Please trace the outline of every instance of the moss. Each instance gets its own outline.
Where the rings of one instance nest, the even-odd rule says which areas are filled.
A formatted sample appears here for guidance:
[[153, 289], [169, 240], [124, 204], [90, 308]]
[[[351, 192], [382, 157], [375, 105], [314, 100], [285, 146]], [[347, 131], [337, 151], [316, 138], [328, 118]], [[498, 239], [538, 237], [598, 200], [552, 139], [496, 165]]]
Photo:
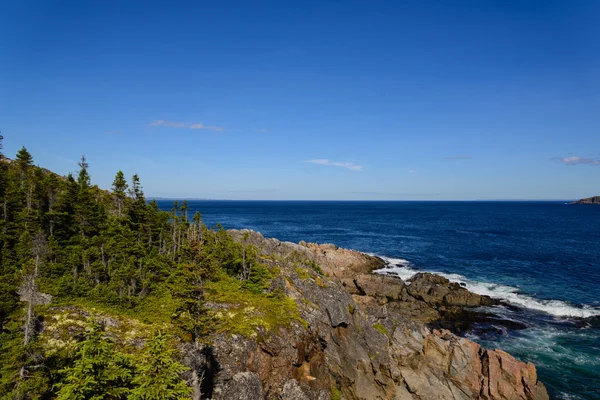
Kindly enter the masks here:
[[341, 400], [341, 396], [342, 394], [340, 390], [334, 385], [332, 385], [331, 392], [331, 400]]
[[300, 279], [305, 280], [309, 278], [310, 278], [310, 273], [308, 269], [306, 268], [298, 267], [294, 267], [294, 268]]
[[324, 280], [320, 277], [318, 275], [315, 279], [316, 284], [320, 287], [323, 288], [327, 288], [328, 286]]
[[387, 336], [388, 339], [391, 339], [391, 337], [388, 331], [382, 324], [378, 323], [377, 323], [373, 325], [373, 327], [383, 334]]
[[348, 305], [348, 310], [351, 315], [354, 315], [355, 309], [355, 307], [351, 304]]
[[363, 333], [362, 329], [360, 325], [357, 320], [357, 322], [352, 325], [355, 326], [356, 329], [359, 334], [362, 335]]
[[80, 304], [57, 306], [50, 307], [44, 312], [45, 328], [40, 337], [40, 342], [46, 349], [48, 356], [65, 349], [70, 349], [76, 343], [79, 336], [92, 327], [94, 320], [106, 324], [106, 332], [109, 336], [113, 337], [120, 348], [130, 347], [138, 341], [147, 339], [149, 333], [157, 329], [169, 330], [170, 325], [165, 323], [146, 324], [137, 319], [113, 314], [97, 307], [87, 306]]
[[281, 326], [288, 326], [295, 321], [306, 326], [306, 322], [301, 319], [296, 303], [282, 292], [266, 293], [259, 293], [244, 289], [242, 282], [234, 278], [224, 277], [218, 281], [206, 284], [206, 300], [223, 306], [214, 313], [218, 323], [215, 331], [252, 337], [256, 337], [260, 327], [268, 332], [273, 330], [277, 331]]
[[281, 275], [281, 268], [277, 266], [269, 266], [269, 271], [270, 269], [271, 274], [273, 277], [277, 277], [277, 276]]

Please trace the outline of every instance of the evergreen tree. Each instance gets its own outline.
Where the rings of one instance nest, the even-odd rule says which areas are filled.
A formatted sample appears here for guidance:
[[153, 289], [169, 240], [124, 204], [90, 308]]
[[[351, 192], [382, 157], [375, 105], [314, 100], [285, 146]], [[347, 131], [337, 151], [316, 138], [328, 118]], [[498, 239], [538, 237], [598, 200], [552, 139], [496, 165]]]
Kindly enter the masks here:
[[33, 165], [33, 158], [31, 155], [24, 146], [18, 151], [18, 152], [15, 160], [20, 167], [24, 167]]
[[138, 174], [134, 174], [132, 178], [132, 183], [129, 192], [132, 203], [130, 213], [131, 219], [137, 230], [143, 229], [143, 224], [145, 219], [146, 209], [147, 207], [146, 202]]
[[88, 166], [85, 155], [82, 155], [80, 162], [78, 164], [80, 168], [77, 180], [77, 189], [75, 209], [75, 214], [76, 220], [79, 225], [80, 235], [84, 237], [88, 234], [90, 229], [92, 229], [90, 218], [92, 203], [92, 195], [90, 185], [90, 177], [87, 170]]
[[236, 282], [231, 289], [255, 296], [266, 293], [271, 281], [270, 270], [260, 262], [253, 245], [237, 243], [223, 228], [207, 229], [199, 212], [188, 222], [189, 204], [175, 202], [172, 213], [161, 211], [156, 201], [147, 204], [138, 175], [134, 175], [129, 188], [122, 172], [116, 174], [112, 194], [92, 185], [86, 159], [82, 157], [78, 174], [61, 177], [33, 165], [33, 157], [22, 147], [14, 162], [0, 162], [0, 399], [123, 399], [186, 398], [189, 392], [179, 375], [184, 368], [173, 360], [175, 352], [165, 335], [157, 334], [141, 353], [138, 371], [131, 365], [135, 355], [125, 355], [99, 326], [95, 326], [76, 347], [50, 353], [45, 340], [40, 340], [39, 323], [52, 310], [41, 306], [53, 296], [56, 304], [85, 309], [90, 305], [108, 306], [111, 313], [130, 315], [140, 312], [148, 323], [159, 322], [173, 327], [179, 339], [197, 343], [221, 325], [207, 307], [205, 296], [211, 293], [209, 284], [229, 279]]
[[186, 367], [174, 360], [175, 350], [167, 344], [170, 336], [157, 332], [145, 345], [141, 355], [136, 359], [137, 373], [132, 382], [134, 387], [127, 400], [177, 400], [190, 398], [191, 390], [180, 377], [180, 374], [188, 369]]
[[57, 384], [57, 400], [100, 400], [109, 399], [113, 400], [126, 399], [130, 392], [133, 367], [129, 359], [116, 351], [114, 341], [105, 335], [104, 327], [96, 323], [86, 332], [85, 339], [77, 345], [74, 365], [59, 371], [64, 377], [63, 381]]
[[118, 171], [114, 180], [113, 185], [113, 193], [115, 197], [115, 201], [117, 208], [117, 213], [119, 218], [123, 217], [123, 212], [126, 198], [127, 194], [128, 186], [127, 182], [122, 171]]

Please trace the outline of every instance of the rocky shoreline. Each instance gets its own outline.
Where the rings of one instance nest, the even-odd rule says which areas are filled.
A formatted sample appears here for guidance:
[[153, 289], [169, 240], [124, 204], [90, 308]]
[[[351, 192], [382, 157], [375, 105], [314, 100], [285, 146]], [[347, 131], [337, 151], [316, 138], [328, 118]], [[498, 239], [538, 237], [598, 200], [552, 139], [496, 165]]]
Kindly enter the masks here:
[[600, 196], [592, 196], [594, 197], [585, 198], [569, 203], [570, 204], [591, 204], [600, 205]]
[[[454, 333], [467, 329], [471, 320], [490, 317], [472, 311], [472, 307], [496, 305], [496, 300], [470, 292], [461, 286], [435, 274], [419, 273], [406, 282], [396, 277], [371, 273], [386, 264], [379, 258], [329, 245], [320, 245], [302, 242], [297, 244], [265, 238], [258, 232], [245, 231], [229, 231], [235, 239], [255, 246], [266, 261], [277, 265], [282, 274], [273, 282], [273, 290], [282, 289], [299, 304], [300, 314], [306, 325], [297, 324], [254, 338], [223, 335], [217, 336], [209, 349], [188, 349], [186, 362], [190, 367], [202, 362], [213, 379], [202, 398], [248, 400], [261, 399], [316, 400], [335, 399], [415, 399], [519, 399], [536, 400], [549, 399], [544, 385], [538, 381], [535, 366], [517, 360], [501, 350], [486, 350], [479, 345]], [[319, 267], [303, 268], [307, 261]]]

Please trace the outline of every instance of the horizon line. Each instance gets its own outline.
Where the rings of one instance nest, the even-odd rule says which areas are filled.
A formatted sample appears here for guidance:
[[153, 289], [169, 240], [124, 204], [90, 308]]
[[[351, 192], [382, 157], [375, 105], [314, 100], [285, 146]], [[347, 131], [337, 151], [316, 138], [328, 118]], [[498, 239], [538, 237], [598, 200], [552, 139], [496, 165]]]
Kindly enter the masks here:
[[216, 198], [203, 198], [181, 197], [162, 197], [146, 196], [147, 200], [171, 200], [176, 201], [180, 200], [207, 201], [261, 201], [284, 202], [288, 201], [301, 202], [354, 202], [358, 201], [387, 202], [500, 202], [523, 202], [546, 201], [576, 201], [580, 198], [562, 199], [546, 199], [542, 198], [538, 199], [457, 199], [238, 199]]

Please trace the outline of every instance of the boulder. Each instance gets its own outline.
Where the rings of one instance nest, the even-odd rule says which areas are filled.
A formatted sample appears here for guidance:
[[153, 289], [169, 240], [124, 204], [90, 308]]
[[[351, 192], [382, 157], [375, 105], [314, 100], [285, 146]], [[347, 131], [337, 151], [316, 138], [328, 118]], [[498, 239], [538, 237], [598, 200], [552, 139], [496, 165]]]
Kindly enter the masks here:
[[398, 300], [401, 298], [403, 289], [407, 287], [401, 279], [393, 276], [370, 274], [361, 274], [354, 279], [354, 283], [360, 294], [375, 297], [382, 297], [391, 300]]

